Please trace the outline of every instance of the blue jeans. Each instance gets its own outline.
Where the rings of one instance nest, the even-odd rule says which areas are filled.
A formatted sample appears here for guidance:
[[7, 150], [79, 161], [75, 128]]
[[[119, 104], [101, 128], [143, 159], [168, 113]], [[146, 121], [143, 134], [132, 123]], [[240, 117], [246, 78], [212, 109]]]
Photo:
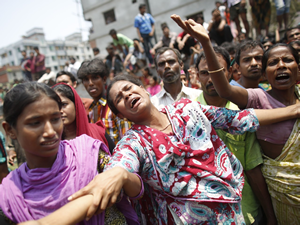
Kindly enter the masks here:
[[290, 6], [291, 2], [291, 0], [274, 0], [277, 14], [278, 16], [289, 13]]
[[141, 35], [144, 41], [143, 44], [145, 53], [151, 65], [152, 63], [153, 65], [153, 59], [151, 54], [150, 53], [150, 49], [153, 48], [153, 45], [151, 41], [152, 37], [153, 36], [149, 36], [149, 34], [142, 34], [141, 32]]

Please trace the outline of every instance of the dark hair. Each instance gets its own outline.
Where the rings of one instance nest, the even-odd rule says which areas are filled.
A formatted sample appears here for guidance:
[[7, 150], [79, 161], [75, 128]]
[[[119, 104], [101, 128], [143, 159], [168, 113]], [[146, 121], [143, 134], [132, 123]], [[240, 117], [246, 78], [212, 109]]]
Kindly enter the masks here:
[[139, 10], [144, 7], [146, 7], [146, 4], [143, 3], [139, 5]]
[[107, 103], [112, 112], [116, 115], [120, 113], [119, 112], [116, 108], [113, 102], [113, 100], [110, 96], [109, 94], [112, 87], [116, 82], [121, 81], [127, 81], [132, 83], [138, 86], [142, 86], [142, 84], [140, 80], [130, 75], [122, 75], [124, 74], [116, 76], [113, 80], [112, 80], [107, 89], [106, 100], [107, 98]]
[[203, 14], [198, 14], [197, 16], [196, 14], [194, 21], [195, 19], [195, 23], [199, 18], [202, 19], [204, 22], [204, 18]]
[[99, 48], [95, 47], [91, 50], [93, 50], [93, 52], [100, 52]]
[[49, 69], [51, 70], [51, 67], [46, 67], [46, 70]]
[[134, 38], [133, 41], [137, 41], [140, 42], [140, 41], [138, 38]]
[[38, 50], [40, 49], [36, 46], [32, 49], [37, 50]]
[[262, 72], [264, 73], [266, 69], [267, 65], [267, 62], [269, 58], [271, 50], [272, 50], [277, 47], [281, 47], [280, 46], [288, 48], [291, 52], [293, 56], [294, 57], [297, 64], [298, 66], [299, 62], [299, 56], [297, 50], [293, 48], [290, 44], [280, 43], [278, 43], [272, 46], [266, 51], [264, 52], [262, 60]]
[[236, 47], [233, 43], [227, 42], [223, 42], [225, 43], [222, 43], [220, 47], [222, 47], [226, 50], [227, 50], [229, 54], [235, 54], [236, 52]]
[[154, 75], [155, 76], [151, 76], [155, 82], [157, 85], [159, 81], [159, 78], [158, 77]]
[[[216, 54], [217, 54], [221, 55], [226, 62], [227, 66], [227, 71], [230, 67], [231, 62], [230, 57], [230, 56], [228, 52], [225, 48], [218, 46], [213, 47], [214, 50]], [[199, 64], [201, 60], [201, 59], [205, 59], [206, 57], [203, 51], [198, 57], [196, 63], [196, 68], [198, 69]]]
[[56, 76], [56, 79], [61, 76], [63, 75], [67, 75], [69, 78], [70, 76], [70, 78], [72, 82], [72, 83], [76, 81], [77, 81], [73, 74], [67, 71], [59, 71]]
[[101, 59], [96, 58], [92, 60], [85, 60], [81, 65], [77, 73], [78, 78], [82, 79], [86, 77], [88, 75], [94, 75], [99, 76], [102, 78], [107, 77], [109, 72], [108, 72], [107, 68]]
[[72, 90], [68, 85], [64, 84], [60, 84], [56, 85], [52, 88], [54, 91], [59, 93], [65, 97], [71, 100], [74, 104], [75, 106], [75, 99], [74, 94]]
[[300, 29], [300, 27], [298, 26], [294, 26], [296, 27], [291, 27], [286, 29], [284, 36], [284, 40], [285, 38], [287, 41], [288, 36], [287, 38], [287, 33], [294, 29]]
[[61, 109], [61, 101], [58, 95], [48, 86], [46, 84], [34, 82], [25, 82], [27, 83], [18, 84], [7, 93], [4, 99], [3, 110], [4, 117], [5, 121], [13, 127], [15, 126], [18, 118], [25, 108], [30, 104], [38, 100], [44, 95], [48, 97], [57, 102], [59, 109]]
[[162, 47], [160, 48], [156, 51], [156, 53], [154, 59], [156, 67], [157, 67], [157, 59], [158, 55], [160, 55], [169, 50], [173, 51], [176, 55], [179, 63], [181, 66], [183, 62], [181, 56], [180, 52], [176, 49], [169, 47]]
[[164, 30], [165, 28], [169, 28], [166, 22], [165, 22], [161, 24], [161, 29]]
[[147, 71], [147, 72], [151, 77], [152, 74], [149, 68], [150, 67], [144, 67], [143, 70]]
[[70, 57], [69, 60], [73, 60], [76, 61], [76, 60], [74, 57]]
[[238, 49], [237, 50], [235, 57], [235, 60], [238, 65], [240, 65], [240, 57], [241, 51], [244, 51], [249, 49], [253, 49], [257, 47], [260, 47], [264, 52], [264, 49], [261, 43], [256, 41], [251, 40], [248, 40], [241, 42]]
[[111, 29], [109, 32], [109, 35], [113, 35], [118, 33], [117, 32], [115, 29]]
[[26, 53], [26, 50], [21, 50], [21, 53], [24, 52]]

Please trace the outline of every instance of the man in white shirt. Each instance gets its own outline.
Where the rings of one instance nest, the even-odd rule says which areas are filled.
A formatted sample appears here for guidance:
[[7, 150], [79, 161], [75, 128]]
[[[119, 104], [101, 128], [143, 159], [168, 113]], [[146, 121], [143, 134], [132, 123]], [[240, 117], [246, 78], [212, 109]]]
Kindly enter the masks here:
[[46, 73], [42, 75], [42, 77], [36, 82], [40, 83], [44, 83], [50, 85], [48, 86], [53, 86], [51, 85], [55, 84], [56, 75], [53, 71], [52, 72], [50, 67], [49, 67], [46, 68]]
[[155, 57], [155, 64], [157, 72], [163, 81], [164, 84], [162, 90], [151, 98], [152, 103], [159, 109], [163, 108], [165, 106], [173, 103], [183, 98], [187, 98], [193, 100], [201, 94], [201, 90], [194, 89], [186, 87], [182, 84], [180, 76], [184, 66], [181, 56], [178, 50], [173, 48], [167, 47], [163, 47], [157, 50]]
[[67, 62], [64, 70], [73, 74], [77, 80], [77, 72], [81, 65], [81, 62], [76, 61], [74, 57], [70, 57], [70, 64], [68, 63]]

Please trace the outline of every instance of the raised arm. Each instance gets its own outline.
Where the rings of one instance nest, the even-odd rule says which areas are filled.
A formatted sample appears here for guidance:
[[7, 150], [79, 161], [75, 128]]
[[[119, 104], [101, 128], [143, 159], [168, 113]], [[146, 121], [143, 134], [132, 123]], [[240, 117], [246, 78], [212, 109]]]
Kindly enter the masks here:
[[216, 89], [219, 95], [223, 98], [225, 98], [239, 106], [239, 108], [243, 109], [246, 107], [248, 100], [248, 94], [247, 90], [239, 87], [230, 85], [225, 75], [223, 70], [220, 70], [221, 67], [219, 63], [210, 41], [209, 36], [203, 26], [193, 21], [194, 20], [182, 21], [178, 15], [172, 15], [171, 17], [180, 27], [191, 35], [199, 41], [202, 45], [205, 54], [207, 59], [208, 69], [209, 69], [211, 78]]

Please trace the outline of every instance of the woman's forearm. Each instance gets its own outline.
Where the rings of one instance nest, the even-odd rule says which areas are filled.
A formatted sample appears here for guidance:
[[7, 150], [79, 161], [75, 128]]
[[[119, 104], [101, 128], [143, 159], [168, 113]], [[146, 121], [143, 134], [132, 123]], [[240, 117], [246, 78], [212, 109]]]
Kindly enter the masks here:
[[299, 111], [300, 103], [294, 105], [282, 108], [270, 109], [254, 109], [254, 110], [259, 121], [260, 125], [267, 125], [291, 119], [299, 118]]
[[136, 174], [128, 172], [127, 170], [123, 169], [126, 174], [124, 177], [125, 177], [125, 181], [123, 187], [123, 189], [126, 195], [132, 198], [138, 196], [141, 190], [142, 186], [141, 182], [139, 178]]
[[93, 196], [91, 195], [87, 195], [78, 198], [68, 203], [59, 209], [45, 217], [40, 219], [36, 221], [30, 221], [21, 223], [18, 225], [31, 225], [35, 224], [44, 225], [67, 225], [76, 224], [86, 219], [86, 217], [88, 209], [93, 202]]

